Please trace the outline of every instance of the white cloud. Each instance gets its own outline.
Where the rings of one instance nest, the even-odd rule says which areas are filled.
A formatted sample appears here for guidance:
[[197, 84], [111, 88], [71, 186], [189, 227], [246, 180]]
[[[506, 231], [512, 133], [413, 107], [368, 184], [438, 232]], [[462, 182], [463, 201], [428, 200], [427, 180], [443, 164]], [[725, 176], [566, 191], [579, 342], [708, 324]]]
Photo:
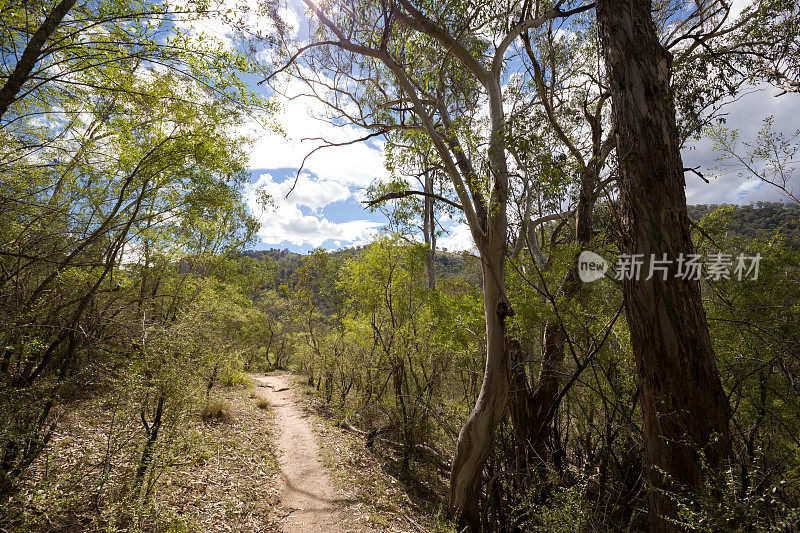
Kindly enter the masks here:
[[[353, 126], [335, 124], [324, 118], [328, 110], [325, 103], [306, 95], [309, 91], [300, 81], [292, 81], [281, 91], [288, 96], [280, 98], [281, 108], [275, 119], [286, 135], [261, 128], [254, 123], [247, 126], [247, 133], [254, 141], [250, 156], [250, 168], [268, 170], [256, 182], [246, 187], [245, 192], [249, 207], [261, 222], [260, 237], [265, 244], [275, 244], [287, 241], [299, 246], [306, 244], [319, 247], [326, 241], [333, 242], [335, 246], [362, 244], [370, 239], [382, 223], [358, 218], [359, 212], [347, 213], [356, 220], [333, 222], [325, 216], [324, 208], [334, 202], [362, 200], [364, 189], [377, 179], [384, 179], [389, 175], [384, 165], [384, 142], [376, 140], [320, 149], [307, 158], [304, 169], [288, 199], [284, 198], [294, 182], [293, 178], [279, 182], [273, 179], [273, 175], [295, 174], [306, 156], [323, 142], [346, 143], [366, 136], [366, 131]], [[257, 203], [257, 190], [263, 190], [273, 198], [274, 209], [263, 210]]]
[[733, 0], [730, 5], [730, 20], [735, 21], [739, 16], [745, 8], [752, 4], [754, 2], [751, 0]]
[[[303, 173], [296, 180], [288, 179], [276, 184], [270, 174], [263, 174], [253, 186], [258, 189], [262, 189], [272, 196], [275, 202], [290, 202], [295, 205], [304, 206], [313, 211], [318, 211], [333, 202], [345, 200], [351, 196], [350, 190], [341, 184], [331, 180], [323, 179], [316, 179], [307, 173]], [[288, 193], [290, 198], [285, 198]]]
[[[707, 184], [690, 172], [685, 173], [687, 202], [691, 204], [723, 203], [736, 204], [745, 204], [757, 201], [777, 201], [782, 197], [777, 188], [740, 176], [739, 169], [722, 167], [716, 160], [717, 156], [710, 139], [704, 137], [698, 141], [692, 141], [682, 154], [684, 166], [692, 168], [699, 166], [701, 171], [711, 183]], [[741, 143], [755, 140], [766, 116], [774, 115], [774, 130], [788, 134], [794, 132], [797, 128], [796, 118], [800, 113], [800, 98], [790, 94], [779, 97], [773, 97], [781, 91], [762, 84], [752, 92], [727, 105], [725, 111], [727, 115], [726, 128], [738, 130], [740, 141], [738, 148], [744, 152], [748, 148]], [[800, 185], [800, 173], [796, 172], [789, 184], [789, 188], [797, 190]]]
[[[261, 175], [257, 181], [246, 186], [244, 192], [245, 199], [249, 208], [261, 225], [258, 235], [265, 244], [278, 244], [286, 241], [298, 246], [306, 244], [317, 247], [329, 240], [338, 241], [334, 244], [340, 247], [343, 243], [352, 244], [362, 244], [370, 240], [377, 229], [381, 227], [382, 223], [366, 220], [353, 220], [346, 222], [332, 222], [323, 215], [322, 209], [329, 204], [350, 198], [352, 194], [349, 188], [333, 180], [316, 178], [306, 173], [299, 176], [295, 189], [285, 198], [294, 181], [292, 178], [277, 183], [269, 172]], [[272, 205], [264, 206], [259, 200], [261, 190], [271, 196]], [[307, 215], [302, 208], [312, 213]]]
[[[285, 132], [285, 136], [261, 129], [251, 129], [251, 134], [256, 140], [251, 153], [250, 168], [267, 169], [299, 168], [307, 154], [326, 142], [345, 143], [362, 138], [368, 133], [364, 130], [350, 125], [335, 124], [325, 118], [328, 109], [326, 104], [308, 94], [308, 90], [300, 81], [292, 81], [282, 90], [287, 97], [281, 99], [281, 109], [275, 118]], [[383, 142], [378, 139], [354, 144], [322, 148], [308, 157], [304, 169], [312, 173], [349, 186], [366, 187], [377, 178], [385, 178], [389, 175], [384, 166]]]
[[445, 248], [449, 251], [457, 252], [466, 250], [473, 251], [476, 249], [470, 230], [466, 223], [455, 223], [448, 229], [448, 235], [437, 240], [437, 247], [444, 249]]
[[752, 191], [758, 190], [760, 188], [766, 183], [758, 180], [747, 180], [735, 189], [738, 194], [740, 198], [742, 198]]

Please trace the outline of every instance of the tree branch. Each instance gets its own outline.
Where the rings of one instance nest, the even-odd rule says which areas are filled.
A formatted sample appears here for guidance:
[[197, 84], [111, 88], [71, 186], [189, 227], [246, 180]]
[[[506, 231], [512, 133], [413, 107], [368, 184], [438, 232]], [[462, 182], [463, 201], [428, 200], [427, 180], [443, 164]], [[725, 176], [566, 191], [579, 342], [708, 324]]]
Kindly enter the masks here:
[[37, 30], [27, 45], [21, 57], [15, 66], [14, 70], [0, 90], [0, 119], [15, 100], [19, 91], [24, 83], [28, 80], [31, 72], [38, 59], [42, 49], [45, 43], [55, 30], [69, 10], [74, 6], [77, 0], [62, 0], [48, 15], [43, 23]]
[[371, 200], [362, 202], [371, 207], [388, 200], [405, 198], [409, 196], [416, 195], [432, 198], [441, 201], [458, 209], [463, 211], [463, 206], [444, 197], [436, 194], [423, 191], [411, 190], [405, 190], [403, 191], [391, 192], [383, 195], [378, 198]]

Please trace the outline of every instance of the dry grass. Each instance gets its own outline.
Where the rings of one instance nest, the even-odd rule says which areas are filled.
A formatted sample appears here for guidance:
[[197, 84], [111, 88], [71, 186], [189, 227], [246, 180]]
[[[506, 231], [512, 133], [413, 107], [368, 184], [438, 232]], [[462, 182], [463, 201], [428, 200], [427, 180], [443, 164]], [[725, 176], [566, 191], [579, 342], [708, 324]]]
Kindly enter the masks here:
[[216, 422], [221, 423], [225, 423], [230, 422], [234, 415], [233, 408], [228, 402], [220, 400], [215, 400], [206, 404], [200, 411], [200, 419], [207, 424]]
[[250, 389], [249, 397], [255, 400], [255, 405], [260, 409], [266, 410], [271, 408], [271, 404], [263, 395], [259, 393], [258, 389], [254, 388]]
[[161, 487], [161, 492], [156, 495], [160, 510], [180, 517], [183, 522], [193, 525], [192, 531], [278, 531], [272, 511], [277, 501], [276, 483], [278, 470], [271, 420], [272, 412], [258, 409], [244, 397], [244, 391], [240, 389], [226, 393], [225, 401], [236, 415], [227, 423], [202, 426], [202, 446], [195, 465], [187, 465], [174, 473]]
[[[195, 415], [182, 419], [179, 430], [172, 433], [173, 444], [168, 453], [161, 451], [157, 457], [160, 466], [159, 475], [149, 505], [134, 508], [120, 504], [117, 496], [124, 480], [130, 478], [129, 463], [140, 455], [141, 431], [136, 420], [117, 420], [116, 424], [126, 423], [112, 442], [108, 437], [114, 414], [106, 399], [89, 402], [65, 414], [45, 456], [32, 467], [22, 482], [21, 490], [6, 511], [12, 511], [4, 518], [0, 508], [0, 531], [111, 531], [115, 530], [156, 532], [223, 531], [245, 532], [278, 530], [273, 513], [277, 498], [276, 485], [278, 470], [272, 431], [272, 411], [257, 408], [242, 388], [213, 390], [220, 399], [208, 408], [209, 416], [215, 420], [227, 419], [225, 423], [206, 423]], [[110, 444], [114, 451], [110, 468], [102, 461]], [[121, 527], [117, 517], [123, 514], [133, 521]]]

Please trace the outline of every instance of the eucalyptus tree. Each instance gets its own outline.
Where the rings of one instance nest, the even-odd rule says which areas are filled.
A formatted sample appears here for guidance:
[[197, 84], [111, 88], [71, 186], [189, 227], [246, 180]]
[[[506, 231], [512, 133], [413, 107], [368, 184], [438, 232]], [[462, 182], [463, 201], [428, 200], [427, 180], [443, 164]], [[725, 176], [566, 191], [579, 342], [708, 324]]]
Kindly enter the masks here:
[[[392, 172], [392, 176], [389, 182], [373, 183], [369, 189], [371, 198], [366, 202], [369, 207], [382, 209], [393, 223], [393, 229], [401, 235], [422, 233], [424, 244], [427, 250], [426, 266], [429, 291], [436, 289], [436, 260], [437, 238], [442, 232], [440, 221], [441, 217], [452, 216], [455, 210], [460, 210], [460, 204], [447, 196], [452, 196], [452, 191], [436, 153], [424, 133], [414, 130], [401, 130], [392, 133], [386, 146], [387, 165]], [[419, 188], [414, 188], [409, 179], [414, 179]], [[389, 210], [384, 208], [385, 204], [394, 201]], [[417, 225], [417, 218], [421, 215], [421, 225]]]
[[[295, 72], [308, 78], [310, 71], [326, 75], [315, 80], [319, 95], [332, 106], [337, 119], [368, 127], [370, 136], [404, 128], [420, 129], [428, 136], [455, 191], [483, 265], [483, 298], [486, 326], [486, 362], [483, 383], [474, 408], [460, 432], [451, 474], [450, 511], [461, 516], [476, 529], [480, 527], [477, 499], [482, 469], [490, 450], [493, 432], [504, 415], [508, 385], [508, 353], [506, 319], [515, 313], [506, 294], [505, 275], [509, 236], [509, 162], [505, 131], [506, 120], [502, 84], [506, 71], [506, 53], [521, 33], [555, 18], [565, 18], [590, 8], [586, 5], [564, 12], [557, 6], [535, 17], [525, 13], [517, 23], [505, 7], [443, 4], [420, 4], [407, 0], [389, 3], [335, 2], [324, 4], [305, 2], [316, 23], [311, 31], [312, 39], [291, 57], [294, 61], [305, 54], [305, 64]], [[467, 119], [476, 115], [477, 102], [485, 103], [489, 117], [483, 132]]]
[[[724, 2], [708, 2], [689, 6], [684, 2], [666, 2], [652, 6], [650, 26], [656, 44], [667, 58], [674, 57], [675, 78], [670, 75], [660, 77], [661, 89], [668, 92], [667, 107], [658, 112], [672, 115], [664, 119], [668, 123], [677, 125], [670, 132], [670, 144], [661, 148], [672, 151], [673, 156], [689, 137], [700, 135], [708, 125], [720, 117], [727, 102], [753, 80], [764, 79], [764, 62], [780, 62], [785, 73], [787, 62], [793, 61], [787, 51], [796, 45], [796, 36], [786, 29], [797, 22], [796, 7], [779, 2], [761, 2], [745, 9], [737, 19], [732, 16], [731, 6]], [[576, 141], [564, 132], [570, 117], [583, 114], [588, 122], [588, 130], [583, 137], [591, 140], [592, 152], [586, 159], [594, 169], [588, 176], [581, 172], [581, 184], [587, 185], [587, 178], [601, 189], [618, 182], [623, 192], [618, 201], [622, 210], [623, 253], [638, 253], [632, 233], [654, 231], [648, 239], [655, 248], [644, 251], [644, 257], [650, 257], [649, 251], [658, 251], [670, 241], [654, 229], [660, 225], [660, 232], [669, 232], [675, 227], [668, 223], [656, 222], [650, 230], [626, 210], [644, 198], [643, 190], [656, 196], [656, 188], [649, 184], [633, 191], [624, 189], [644, 175], [654, 176], [653, 169], [636, 168], [628, 159], [622, 158], [619, 170], [613, 169], [605, 182], [600, 182], [597, 171], [603, 167], [604, 158], [595, 156], [612, 148], [631, 150], [627, 142], [638, 142], [639, 157], [645, 158], [657, 145], [635, 133], [625, 136], [615, 133], [619, 127], [632, 128], [630, 121], [620, 127], [621, 109], [626, 109], [618, 103], [626, 94], [630, 83], [641, 76], [641, 72], [635, 72], [642, 42], [627, 41], [627, 50], [614, 49], [601, 39], [605, 47], [605, 67], [563, 74], [556, 69], [563, 63], [572, 66], [579, 55], [554, 48], [552, 34], [538, 40], [540, 50], [533, 49], [529, 35], [524, 34], [525, 50], [531, 66], [531, 77], [539, 94], [551, 130], [567, 148], [570, 155], [579, 161], [579, 167], [585, 171], [590, 168], [582, 159]], [[694, 345], [693, 331], [699, 330], [701, 353], [696, 364], [707, 373], [697, 378], [707, 396], [698, 402], [708, 407], [711, 416], [706, 428], [702, 429], [704, 422], [677, 430], [670, 436], [645, 433], [650, 452], [659, 445], [652, 440], [664, 439], [672, 447], [679, 431], [686, 431], [685, 449], [712, 445], [707, 464], [716, 466], [727, 444], [727, 424], [723, 422], [727, 407], [708, 342], [703, 340], [702, 328], [707, 329], [698, 298], [693, 304], [700, 317], [698, 326], [689, 325], [688, 343]], [[648, 378], [670, 389], [669, 378], [662, 377], [677, 375], [673, 368], [656, 369], [657, 361], [666, 361], [670, 358], [644, 356], [642, 350], [653, 349], [652, 324], [648, 323], [639, 334], [641, 340], [634, 339], [634, 351], [639, 367], [643, 391], [648, 387]], [[599, 113], [593, 118], [584, 102], [583, 113], [577, 108], [570, 114], [568, 101], [562, 96], [572, 94], [572, 85], [587, 79], [597, 81], [594, 91]], [[650, 453], [651, 476], [660, 469], [673, 478], [669, 485], [678, 492], [695, 481], [686, 471], [702, 468], [703, 461], [696, 459], [693, 466], [673, 467], [686, 469], [674, 476], [665, 465], [670, 459], [662, 457], [660, 464]], [[580, 231], [581, 219], [590, 219], [593, 200], [587, 201], [582, 189], [578, 201], [578, 211], [585, 210], [576, 214], [576, 241], [585, 246], [592, 232], [591, 222]], [[666, 394], [687, 407], [681, 412], [689, 419], [698, 418], [707, 408], [694, 406], [694, 392], [676, 388]], [[612, 117], [612, 134], [601, 142], [597, 136], [603, 123], [598, 108], [612, 95], [615, 111]], [[657, 488], [648, 492], [653, 503], [651, 511], [656, 527], [664, 526], [658, 517], [665, 512], [663, 485], [656, 484]], [[680, 192], [669, 210], [685, 211], [685, 197], [683, 193], [683, 172], [691, 169], [682, 168], [679, 156], [673, 167]], [[776, 50], [767, 54], [763, 51], [764, 42], [754, 35], [764, 36], [764, 30], [755, 29], [759, 25], [770, 25], [776, 30]], [[660, 220], [659, 210], [649, 206], [639, 208], [638, 216]], [[629, 320], [640, 321], [642, 317], [630, 318], [642, 309], [633, 309], [627, 287], [624, 291]], [[777, 73], [772, 81], [783, 80], [782, 89], [791, 90], [791, 84], [785, 74]], [[652, 396], [642, 395], [642, 410], [653, 410]], [[616, 16], [625, 17], [628, 4], [607, 10]], [[580, 286], [579, 282], [563, 294], [575, 294]], [[528, 403], [531, 410], [544, 404], [540, 401]], [[652, 202], [664, 210], [663, 198]], [[645, 422], [645, 431], [652, 429], [654, 422]], [[655, 183], [663, 184], [670, 183], [669, 178], [662, 181], [657, 178]], [[681, 312], [674, 311], [675, 320], [680, 320]], [[595, 30], [590, 25], [586, 30], [592, 36]], [[562, 289], [569, 288], [569, 274]], [[621, 72], [626, 70], [631, 76], [623, 78]], [[527, 390], [522, 384], [514, 389]], [[653, 94], [649, 85], [645, 94]], [[707, 76], [698, 76], [698, 69]], [[703, 354], [703, 342], [708, 351]], [[594, 50], [595, 62], [599, 51]], [[690, 313], [688, 322], [695, 320]], [[557, 116], [559, 110], [566, 115]], [[709, 444], [709, 439], [719, 439]]]
[[[649, 491], [651, 531], [677, 531], [675, 506], [668, 496], [669, 491], [682, 491], [701, 483], [704, 463], [713, 468], [724, 462], [730, 452], [729, 429], [730, 407], [719, 376], [700, 294], [699, 282], [677, 274], [673, 262], [668, 276], [626, 277], [623, 281], [623, 295], [640, 382], [644, 433], [650, 480], [654, 487]], [[671, 56], [658, 39], [649, 1], [631, 0], [622, 2], [597, 2], [597, 21], [614, 109], [613, 114], [617, 135], [617, 152], [620, 162], [620, 206], [622, 213], [623, 251], [635, 257], [678, 259], [694, 252], [686, 208], [684, 172], [679, 149], [680, 143], [670, 82]]]

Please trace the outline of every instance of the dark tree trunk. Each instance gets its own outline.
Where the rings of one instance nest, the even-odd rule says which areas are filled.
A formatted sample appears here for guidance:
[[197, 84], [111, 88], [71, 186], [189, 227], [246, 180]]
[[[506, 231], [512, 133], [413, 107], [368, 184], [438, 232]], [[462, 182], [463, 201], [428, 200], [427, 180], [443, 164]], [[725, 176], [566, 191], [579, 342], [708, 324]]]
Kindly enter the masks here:
[[[659, 273], [646, 281], [646, 266], [640, 278], [623, 280], [623, 295], [641, 387], [641, 400], [649, 479], [655, 487], [671, 490], [696, 486], [703, 475], [698, 452], [704, 452], [706, 462], [713, 467], [726, 459], [729, 453], [729, 428], [730, 408], [723, 390], [715, 362], [698, 282], [675, 277], [675, 261], [680, 255], [693, 253], [686, 207], [684, 178], [670, 84], [671, 56], [659, 43], [651, 16], [651, 2], [643, 0], [599, 0], [597, 4], [597, 22], [613, 101], [613, 116], [617, 129], [617, 152], [620, 162], [620, 204], [623, 228], [623, 249], [625, 254], [643, 254], [647, 266], [652, 253], [660, 260], [663, 254], [673, 261], [666, 281]], [[656, 489], [649, 494], [651, 531], [678, 531], [677, 527], [659, 517], [674, 516], [675, 510], [669, 499]], [[671, 482], [665, 481], [659, 470], [671, 477]]]
[[[547, 439], [558, 405], [566, 341], [562, 324], [556, 320], [545, 324], [542, 347], [540, 371], [535, 386], [530, 387], [525, 373], [527, 363], [518, 343], [512, 343], [511, 392], [509, 399], [516, 439], [526, 450], [526, 462], [533, 460], [540, 463], [545, 459], [544, 452]], [[575, 241], [580, 249], [587, 248], [592, 236], [592, 216], [595, 203], [594, 191], [600, 163], [598, 142], [593, 161], [581, 172], [581, 190], [576, 209]], [[567, 272], [559, 289], [559, 297], [567, 301], [580, 297], [583, 285], [578, 275], [576, 255], [574, 267]]]
[[21, 57], [17, 62], [13, 71], [0, 90], [0, 119], [4, 115], [8, 108], [15, 100], [24, 83], [29, 79], [34, 66], [39, 59], [45, 43], [55, 30], [69, 10], [74, 6], [77, 0], [62, 0], [48, 15], [41, 26], [36, 31], [27, 45]]

